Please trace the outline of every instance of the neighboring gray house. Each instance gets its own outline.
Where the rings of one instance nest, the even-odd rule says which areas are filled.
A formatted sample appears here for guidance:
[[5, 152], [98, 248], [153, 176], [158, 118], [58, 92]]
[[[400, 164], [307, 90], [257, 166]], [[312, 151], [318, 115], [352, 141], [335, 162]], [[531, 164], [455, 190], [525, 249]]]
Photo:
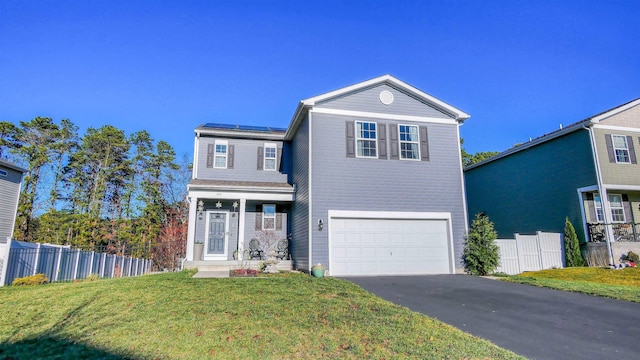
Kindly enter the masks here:
[[[246, 257], [251, 249], [251, 240], [269, 237], [285, 240], [294, 268], [307, 272], [316, 263], [324, 264], [330, 276], [453, 273], [461, 269], [460, 261], [466, 226], [466, 209], [460, 153], [459, 127], [469, 115], [389, 75], [386, 75], [301, 101], [287, 129], [206, 124], [196, 128], [193, 176], [189, 185], [190, 211], [186, 266], [204, 268], [208, 265], [230, 261], [236, 248], [240, 257]], [[194, 261], [194, 249], [197, 242], [204, 242], [204, 255]]]
[[14, 228], [19, 196], [21, 188], [22, 177], [26, 170], [1, 159], [0, 162], [0, 243], [5, 243], [9, 237], [12, 237]]

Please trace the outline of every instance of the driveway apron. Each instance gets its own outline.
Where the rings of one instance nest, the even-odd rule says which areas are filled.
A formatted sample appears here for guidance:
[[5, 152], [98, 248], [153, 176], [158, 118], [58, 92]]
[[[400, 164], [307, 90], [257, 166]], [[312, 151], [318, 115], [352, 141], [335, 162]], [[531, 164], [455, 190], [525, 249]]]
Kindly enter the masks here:
[[426, 276], [351, 277], [345, 278], [377, 296], [452, 325], [466, 332], [488, 340], [499, 346], [531, 359], [640, 359], [640, 304], [501, 281], [464, 275], [430, 275]]

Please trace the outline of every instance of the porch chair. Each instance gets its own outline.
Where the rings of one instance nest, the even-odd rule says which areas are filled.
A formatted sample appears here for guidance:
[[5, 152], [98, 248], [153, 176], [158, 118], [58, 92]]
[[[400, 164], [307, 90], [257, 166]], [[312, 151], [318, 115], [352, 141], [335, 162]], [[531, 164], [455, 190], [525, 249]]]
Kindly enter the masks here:
[[255, 260], [255, 259], [260, 260], [264, 259], [263, 258], [263, 251], [260, 247], [260, 244], [258, 240], [254, 238], [253, 240], [252, 238], [249, 244], [249, 253], [250, 259]]
[[285, 260], [287, 256], [288, 252], [288, 241], [285, 239], [283, 239], [278, 242], [277, 247], [276, 258], [280, 260]]

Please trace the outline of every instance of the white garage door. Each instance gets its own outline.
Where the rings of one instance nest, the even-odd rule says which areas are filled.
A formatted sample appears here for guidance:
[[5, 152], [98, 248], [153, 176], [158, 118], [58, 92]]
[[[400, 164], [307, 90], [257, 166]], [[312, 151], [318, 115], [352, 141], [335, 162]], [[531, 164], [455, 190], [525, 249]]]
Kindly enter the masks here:
[[354, 218], [332, 218], [330, 229], [330, 272], [332, 276], [351, 275], [399, 275], [422, 274], [445, 274], [451, 272], [451, 263], [448, 220], [438, 219], [386, 219]]

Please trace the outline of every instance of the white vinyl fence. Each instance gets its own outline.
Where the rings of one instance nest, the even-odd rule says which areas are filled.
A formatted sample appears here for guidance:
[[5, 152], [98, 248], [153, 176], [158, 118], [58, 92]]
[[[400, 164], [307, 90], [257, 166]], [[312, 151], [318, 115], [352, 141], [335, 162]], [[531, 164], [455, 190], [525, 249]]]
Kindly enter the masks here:
[[497, 239], [496, 242], [500, 249], [500, 264], [496, 271], [512, 275], [521, 273], [527, 271], [535, 271], [544, 269], [559, 268], [563, 268], [563, 258], [562, 235], [559, 233], [552, 233], [538, 232], [534, 235], [525, 235], [515, 234], [515, 239]]
[[124, 277], [142, 275], [147, 273], [151, 270], [152, 260], [91, 251], [85, 251], [65, 246], [46, 244], [32, 243], [10, 240], [0, 248], [0, 286], [10, 285], [15, 278], [30, 276], [40, 273], [45, 274], [50, 282], [63, 281], [69, 281], [86, 278], [93, 273], [102, 278]]

